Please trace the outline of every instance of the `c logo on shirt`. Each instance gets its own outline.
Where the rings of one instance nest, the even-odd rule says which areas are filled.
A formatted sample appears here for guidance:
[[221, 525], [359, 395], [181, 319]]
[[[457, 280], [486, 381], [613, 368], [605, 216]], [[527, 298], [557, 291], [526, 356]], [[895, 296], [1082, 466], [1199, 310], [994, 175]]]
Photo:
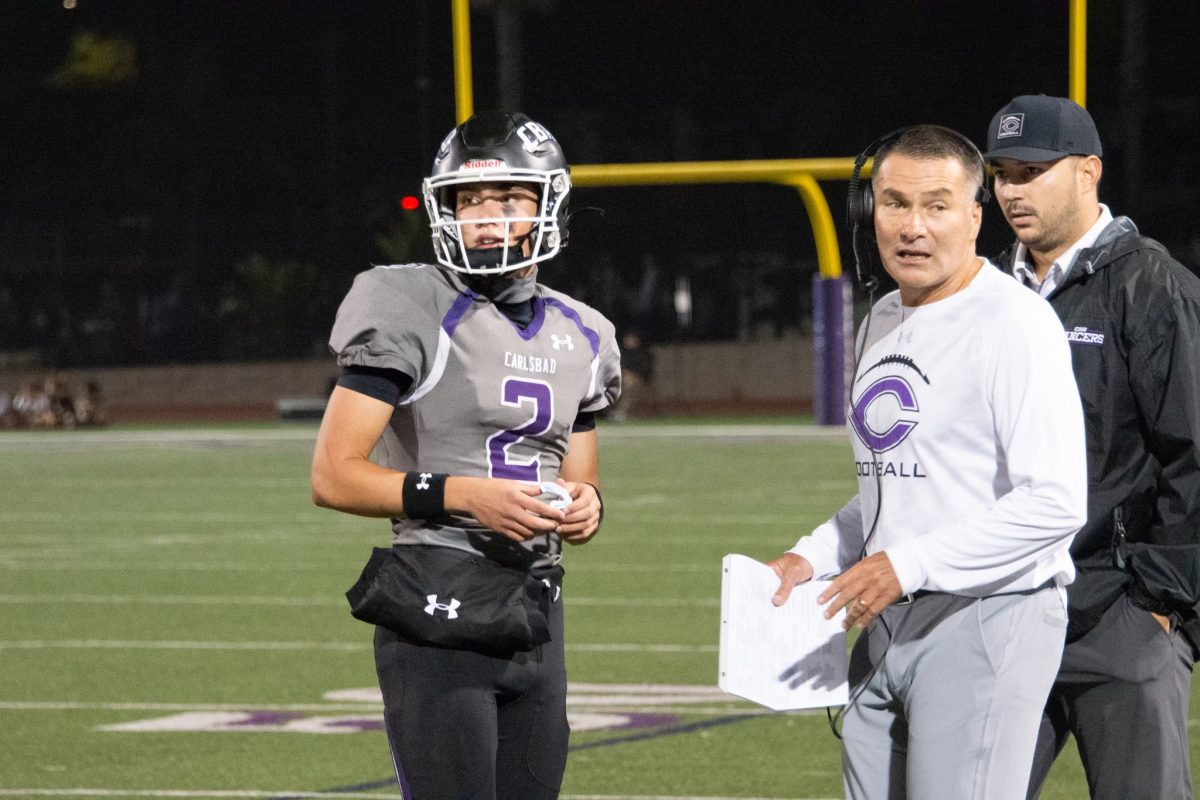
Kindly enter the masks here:
[[879, 379], [869, 386], [852, 406], [851, 413], [851, 424], [858, 438], [874, 453], [882, 453], [898, 446], [919, 423], [914, 419], [897, 418], [885, 431], [877, 432], [866, 421], [868, 409], [883, 397], [892, 396], [898, 404], [900, 412], [918, 412], [919, 408], [915, 394], [910, 384], [900, 376], [888, 376]]

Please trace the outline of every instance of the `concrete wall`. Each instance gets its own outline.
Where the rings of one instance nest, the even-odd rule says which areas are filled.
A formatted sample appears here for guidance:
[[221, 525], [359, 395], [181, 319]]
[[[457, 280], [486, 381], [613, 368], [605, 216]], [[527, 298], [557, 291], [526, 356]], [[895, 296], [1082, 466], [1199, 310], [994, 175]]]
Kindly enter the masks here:
[[[332, 359], [225, 364], [73, 370], [64, 373], [77, 393], [89, 379], [98, 381], [106, 398], [111, 420], [272, 419], [279, 398], [322, 396], [338, 370]], [[661, 413], [810, 413], [812, 405], [813, 346], [809, 338], [748, 343], [692, 343], [654, 346], [655, 368], [655, 410]], [[0, 387], [12, 392], [25, 380], [45, 380], [46, 370], [0, 369]]]
[[655, 346], [655, 391], [662, 410], [671, 413], [807, 413], [812, 411], [813, 391], [813, 346], [810, 338], [796, 338], [749, 343], [693, 343]]
[[[82, 369], [63, 372], [77, 394], [88, 380], [98, 381], [108, 407], [111, 421], [191, 419], [270, 419], [274, 417], [276, 401], [282, 397], [323, 395], [330, 379], [337, 375], [337, 367], [332, 358], [327, 360], [283, 361], [108, 369]], [[44, 380], [47, 371], [0, 374], [0, 385], [12, 392], [22, 380]]]

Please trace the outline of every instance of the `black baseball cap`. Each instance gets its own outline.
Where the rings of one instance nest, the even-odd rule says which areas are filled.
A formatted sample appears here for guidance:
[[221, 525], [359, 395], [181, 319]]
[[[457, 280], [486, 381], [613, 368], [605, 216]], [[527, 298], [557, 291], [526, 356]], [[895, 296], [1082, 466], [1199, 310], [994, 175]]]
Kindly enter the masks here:
[[988, 130], [986, 159], [1005, 158], [1031, 162], [1046, 162], [1073, 155], [1094, 155], [1102, 158], [1101, 142], [1093, 120], [1087, 110], [1070, 99], [1043, 95], [1023, 95], [1015, 98], [994, 115]]

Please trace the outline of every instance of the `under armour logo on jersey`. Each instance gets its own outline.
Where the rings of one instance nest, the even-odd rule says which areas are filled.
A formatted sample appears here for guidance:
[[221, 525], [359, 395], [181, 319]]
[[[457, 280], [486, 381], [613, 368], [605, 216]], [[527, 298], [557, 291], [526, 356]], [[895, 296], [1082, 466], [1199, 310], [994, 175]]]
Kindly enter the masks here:
[[571, 334], [560, 336], [556, 334], [551, 334], [553, 349], [559, 350], [564, 346], [567, 350], [574, 351], [574, 346]]
[[431, 616], [435, 616], [435, 612], [439, 610], [447, 612], [447, 619], [456, 619], [458, 616], [457, 609], [462, 603], [456, 599], [452, 598], [448, 604], [438, 603], [438, 595], [431, 594], [427, 596], [428, 605], [424, 609], [425, 613]]
[[415, 486], [416, 489], [423, 490], [430, 488], [429, 480], [432, 476], [432, 473], [422, 472], [419, 476], [420, 480]]

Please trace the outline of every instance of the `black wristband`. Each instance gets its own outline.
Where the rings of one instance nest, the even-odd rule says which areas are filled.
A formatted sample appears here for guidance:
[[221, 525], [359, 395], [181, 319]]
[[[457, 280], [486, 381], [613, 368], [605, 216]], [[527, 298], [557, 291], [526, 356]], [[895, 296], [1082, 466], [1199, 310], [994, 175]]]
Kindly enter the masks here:
[[603, 522], [604, 516], [604, 502], [598, 486], [589, 482], [587, 485], [591, 486], [595, 492], [598, 500], [600, 503], [600, 508], [598, 524]]
[[407, 473], [403, 483], [402, 499], [405, 515], [412, 519], [433, 519], [445, 516], [444, 495], [447, 474], [411, 471]]

